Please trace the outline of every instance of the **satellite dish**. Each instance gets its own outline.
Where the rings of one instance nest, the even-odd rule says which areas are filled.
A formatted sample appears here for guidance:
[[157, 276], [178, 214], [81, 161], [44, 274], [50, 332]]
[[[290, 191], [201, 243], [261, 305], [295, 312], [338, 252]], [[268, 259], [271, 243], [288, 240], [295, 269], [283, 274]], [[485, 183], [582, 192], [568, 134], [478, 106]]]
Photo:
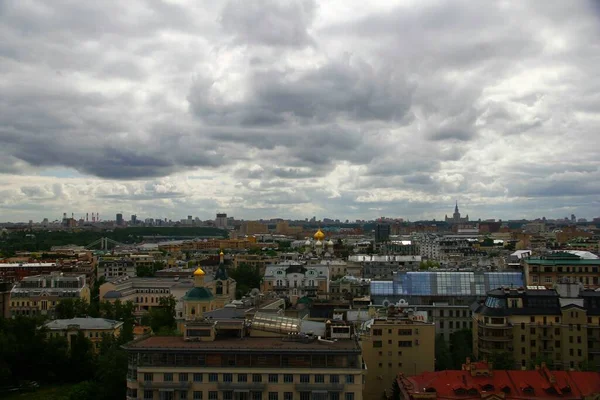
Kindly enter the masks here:
[[382, 305], [385, 307], [389, 307], [390, 303], [390, 301], [386, 299], [384, 301], [383, 299]]

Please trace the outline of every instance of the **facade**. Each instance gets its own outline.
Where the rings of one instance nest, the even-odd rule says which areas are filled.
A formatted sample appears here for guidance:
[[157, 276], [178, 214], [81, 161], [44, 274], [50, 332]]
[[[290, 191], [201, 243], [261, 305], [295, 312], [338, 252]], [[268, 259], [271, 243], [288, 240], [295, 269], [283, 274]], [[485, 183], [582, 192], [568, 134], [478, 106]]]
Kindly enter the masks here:
[[261, 286], [261, 292], [274, 292], [285, 295], [294, 300], [304, 296], [325, 298], [329, 292], [329, 270], [327, 266], [317, 265], [305, 265], [297, 263], [284, 263], [286, 264], [267, 265]]
[[437, 260], [446, 263], [459, 263], [467, 257], [477, 256], [480, 253], [472, 246], [478, 241], [465, 238], [446, 236], [447, 237], [430, 236], [420, 239], [420, 251], [422, 256], [432, 260]]
[[380, 399], [390, 387], [398, 372], [400, 371], [408, 375], [416, 375], [426, 371], [433, 371], [435, 360], [435, 328], [432, 323], [424, 322], [418, 315], [394, 309], [385, 317], [375, 318], [361, 338], [363, 358], [368, 370], [363, 395], [365, 399]]
[[65, 299], [72, 299], [77, 298], [89, 303], [90, 301], [90, 290], [86, 283], [85, 275], [75, 276], [64, 276], [60, 273], [52, 273], [49, 275], [41, 275], [25, 277], [13, 287], [10, 293], [10, 307], [12, 316], [23, 315], [29, 316], [38, 315], [45, 315], [52, 316], [54, 309], [59, 302]]
[[49, 337], [57, 336], [66, 337], [70, 346], [74, 336], [75, 338], [80, 332], [91, 341], [95, 351], [99, 350], [102, 339], [104, 335], [109, 335], [115, 337], [119, 337], [123, 324], [123, 322], [101, 318], [73, 318], [71, 319], [59, 319], [48, 322], [44, 325], [48, 332]]
[[330, 282], [330, 291], [329, 300], [352, 300], [356, 298], [369, 297], [370, 295], [370, 281], [368, 280], [359, 278], [349, 275]]
[[557, 290], [538, 286], [496, 289], [489, 292], [485, 302], [474, 307], [473, 318], [473, 349], [475, 357], [482, 358], [497, 352], [507, 352], [512, 353], [517, 368], [530, 368], [529, 361], [538, 358], [544, 359], [556, 369], [565, 369], [582, 368], [586, 365], [600, 368], [600, 347], [597, 343], [600, 339], [600, 292], [577, 290], [577, 285], [565, 285], [570, 287], [559, 289], [573, 297], [561, 298]]
[[125, 276], [134, 277], [136, 276], [136, 265], [133, 260], [126, 258], [104, 257], [98, 258], [97, 269], [98, 278], [103, 277], [108, 280]]
[[246, 264], [254, 267], [258, 267], [263, 274], [267, 265], [275, 263], [278, 261], [278, 257], [271, 257], [260, 254], [236, 254], [233, 258], [233, 268], [237, 269], [240, 264]]
[[600, 259], [589, 259], [567, 252], [558, 252], [542, 257], [530, 257], [523, 260], [523, 269], [525, 273], [526, 281], [528, 285], [541, 285], [549, 287], [558, 282], [579, 282], [588, 288], [600, 288]]
[[375, 242], [385, 242], [389, 241], [390, 237], [391, 227], [389, 224], [382, 223], [378, 223], [377, 225], [376, 223], [374, 234]]
[[400, 255], [362, 256], [351, 256], [351, 260], [360, 260], [363, 267], [363, 277], [367, 278], [386, 279], [391, 279], [396, 271], [407, 270], [417, 270], [422, 260], [422, 256], [416, 255], [412, 256], [408, 255]]
[[198, 318], [185, 322], [183, 337], [151, 337], [135, 341], [125, 346], [128, 356], [127, 399], [184, 399], [247, 400], [257, 399], [270, 400], [307, 400], [312, 399], [361, 400], [365, 370], [357, 340], [352, 338], [350, 325], [322, 324], [322, 337], [303, 332], [302, 326], [305, 322], [299, 319], [257, 314], [249, 321], [233, 319], [217, 320]]
[[12, 285], [7, 282], [0, 282], [0, 318], [10, 318], [11, 314], [10, 313], [10, 292]]
[[269, 232], [267, 225], [257, 221], [242, 221], [240, 229], [240, 234], [244, 235], [265, 234]]
[[453, 214], [451, 218], [449, 218], [446, 214], [445, 218], [445, 222], [451, 224], [459, 224], [468, 223], [469, 221], [469, 216], [467, 215], [463, 218], [460, 213], [459, 210], [458, 204], [456, 201], [455, 209]]
[[396, 390], [392, 398], [404, 400], [473, 400], [477, 399], [502, 400], [544, 400], [549, 399], [582, 400], [597, 399], [600, 395], [600, 373], [596, 372], [558, 371], [552, 371], [543, 364], [534, 370], [527, 371], [513, 370], [493, 370], [492, 365], [486, 362], [470, 362], [468, 358], [461, 371], [448, 371], [428, 372], [415, 376], [408, 377], [404, 374], [399, 374], [396, 380]]
[[11, 283], [19, 281], [25, 277], [29, 276], [49, 274], [60, 269], [57, 263], [0, 263], [0, 281]]
[[217, 213], [216, 215], [215, 222], [215, 226], [218, 228], [223, 229], [227, 229], [228, 227], [228, 221], [227, 214], [225, 213]]

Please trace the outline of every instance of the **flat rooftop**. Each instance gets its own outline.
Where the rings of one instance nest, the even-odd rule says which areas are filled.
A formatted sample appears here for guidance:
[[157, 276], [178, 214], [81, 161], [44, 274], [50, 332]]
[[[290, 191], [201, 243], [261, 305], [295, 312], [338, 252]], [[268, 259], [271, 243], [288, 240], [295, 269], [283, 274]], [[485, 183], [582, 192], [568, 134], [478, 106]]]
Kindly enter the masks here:
[[128, 349], [159, 350], [184, 349], [189, 350], [195, 349], [212, 351], [219, 350], [254, 350], [263, 351], [268, 350], [277, 352], [280, 351], [302, 351], [306, 350], [321, 351], [327, 351], [360, 352], [360, 348], [358, 344], [355, 340], [340, 340], [332, 343], [315, 340], [308, 343], [296, 341], [283, 341], [281, 337], [246, 337], [242, 339], [237, 338], [217, 339], [214, 341], [186, 341], [180, 336], [151, 336], [151, 337], [130, 343], [124, 346]]

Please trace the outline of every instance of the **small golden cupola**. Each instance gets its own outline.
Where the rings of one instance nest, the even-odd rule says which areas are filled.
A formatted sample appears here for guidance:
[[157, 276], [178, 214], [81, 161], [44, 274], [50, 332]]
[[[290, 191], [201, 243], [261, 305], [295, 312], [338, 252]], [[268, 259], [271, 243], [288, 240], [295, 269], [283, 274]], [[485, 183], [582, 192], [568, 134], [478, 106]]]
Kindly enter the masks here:
[[314, 235], [314, 239], [317, 241], [323, 241], [325, 238], [325, 234], [322, 232], [320, 228], [319, 228], [317, 232]]

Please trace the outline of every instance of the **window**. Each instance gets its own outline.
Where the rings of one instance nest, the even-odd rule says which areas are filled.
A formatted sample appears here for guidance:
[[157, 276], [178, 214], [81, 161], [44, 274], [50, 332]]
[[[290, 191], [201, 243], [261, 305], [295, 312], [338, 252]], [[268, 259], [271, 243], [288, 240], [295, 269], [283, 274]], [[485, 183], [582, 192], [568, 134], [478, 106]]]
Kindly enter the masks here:
[[339, 375], [330, 375], [330, 383], [339, 383]]
[[300, 392], [300, 400], [311, 400], [311, 392]]
[[346, 375], [346, 383], [349, 384], [353, 384], [354, 382], [354, 375]]
[[324, 383], [325, 379], [324, 380], [324, 375], [320, 374], [316, 374], [314, 377], [315, 383]]
[[247, 374], [238, 374], [238, 380], [236, 381], [241, 382], [247, 382]]
[[[209, 382], [218, 382], [218, 374], [216, 373], [209, 373]], [[209, 393], [209, 399], [210, 397], [210, 391]], [[216, 391], [215, 393], [217, 393]]]
[[252, 382], [255, 383], [261, 383], [262, 381], [262, 375], [260, 374], [252, 374]]
[[182, 382], [187, 382], [188, 380], [188, 374], [186, 373], [180, 373], [179, 376], [179, 381]]
[[278, 392], [269, 392], [268, 395], [268, 400], [278, 400]]
[[172, 382], [173, 380], [173, 373], [164, 373], [164, 379], [162, 379], [166, 382]]
[[218, 391], [209, 391], [208, 394], [208, 399], [211, 400], [218, 400]]
[[194, 391], [193, 394], [193, 400], [202, 400], [203, 398], [202, 396], [203, 392], [201, 391]]
[[345, 400], [354, 400], [354, 393], [352, 392], [349, 392], [345, 393]]
[[203, 374], [199, 373], [195, 373], [194, 372], [193, 377], [194, 382], [201, 382], [203, 381], [202, 376], [203, 378]]
[[293, 392], [284, 392], [284, 400], [293, 400]]
[[293, 383], [293, 375], [291, 374], [284, 374], [283, 379], [285, 384], [286, 383]]
[[382, 341], [373, 341], [373, 348], [381, 348], [382, 346]]
[[410, 329], [398, 329], [398, 335], [412, 335], [412, 330]]
[[310, 381], [310, 376], [307, 374], [301, 374], [300, 377], [300, 383], [309, 383]]
[[187, 394], [189, 393], [186, 391], [180, 391], [179, 398], [181, 400], [187, 400], [188, 398]]
[[254, 400], [262, 400], [262, 392], [251, 392], [251, 399]]
[[401, 347], [412, 347], [412, 341], [398, 341], [398, 346]]
[[144, 390], [144, 399], [148, 400], [149, 399], [153, 399], [153, 391], [151, 390]]
[[233, 374], [231, 373], [224, 373], [223, 376], [223, 382], [233, 382]]
[[278, 374], [270, 374], [269, 373], [268, 378], [269, 383], [278, 383]]
[[153, 373], [144, 373], [144, 381], [147, 382], [152, 382], [153, 380]]

